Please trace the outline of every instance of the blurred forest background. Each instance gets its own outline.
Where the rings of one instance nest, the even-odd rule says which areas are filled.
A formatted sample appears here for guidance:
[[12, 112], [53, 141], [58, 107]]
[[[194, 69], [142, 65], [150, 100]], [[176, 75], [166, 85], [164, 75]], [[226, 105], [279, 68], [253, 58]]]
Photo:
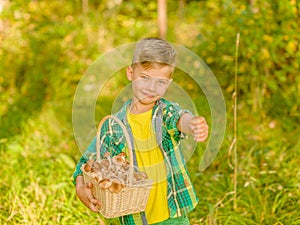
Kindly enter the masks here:
[[[189, 48], [207, 63], [221, 85], [227, 106], [227, 129], [220, 152], [211, 166], [202, 172], [198, 171], [199, 155], [197, 151], [188, 165], [200, 199], [199, 206], [189, 215], [193, 224], [300, 224], [300, 181], [299, 152], [300, 92], [300, 77], [299, 73], [300, 55], [300, 2], [295, 0], [179, 0], [167, 2], [167, 28], [165, 38], [169, 41]], [[72, 127], [72, 104], [76, 86], [87, 68], [102, 54], [122, 44], [134, 42], [144, 37], [159, 35], [158, 16], [158, 2], [149, 0], [48, 0], [0, 0], [0, 7], [0, 177], [0, 224], [99, 224], [100, 218], [107, 224], [119, 224], [117, 220], [107, 220], [85, 208], [76, 197], [75, 190], [70, 178], [81, 155], [75, 143]], [[105, 113], [114, 97], [108, 94], [101, 103], [101, 110]], [[238, 62], [235, 58], [237, 33], [240, 33]], [[189, 93], [198, 88], [179, 80]], [[233, 117], [236, 109], [237, 117]]]

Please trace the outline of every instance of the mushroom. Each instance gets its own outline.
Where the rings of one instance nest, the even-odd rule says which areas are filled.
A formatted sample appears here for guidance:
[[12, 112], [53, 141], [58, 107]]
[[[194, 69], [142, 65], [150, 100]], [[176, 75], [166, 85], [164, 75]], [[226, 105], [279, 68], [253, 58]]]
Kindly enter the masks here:
[[94, 164], [94, 160], [93, 159], [89, 159], [85, 164], [84, 166], [84, 170], [87, 172], [91, 172]]
[[105, 152], [103, 156], [105, 157], [103, 158], [106, 158], [110, 156], [110, 152]]
[[90, 172], [92, 167], [92, 166], [87, 163], [83, 165], [85, 166], [83, 167], [85, 172]]
[[133, 175], [136, 180], [137, 181], [146, 180], [148, 177], [146, 173], [141, 171], [138, 171], [133, 174]]
[[109, 160], [107, 159], [103, 159], [105, 160], [101, 160], [100, 163], [101, 167], [107, 169], [108, 169], [109, 165]]
[[96, 161], [95, 160], [92, 167], [92, 171], [95, 172], [100, 171], [101, 167], [100, 163]]
[[130, 166], [130, 162], [127, 160], [125, 160], [124, 164], [123, 162], [123, 167], [124, 171], [125, 171], [129, 170]]
[[95, 172], [95, 179], [98, 183], [102, 181], [104, 179], [101, 172], [97, 172], [96, 174]]
[[92, 159], [88, 160], [86, 164], [83, 166], [83, 170], [89, 173], [91, 178], [92, 178], [98, 183], [100, 188], [104, 190], [108, 190], [112, 193], [120, 193], [123, 188], [129, 183], [129, 179], [132, 179], [133, 184], [139, 184], [143, 182], [149, 178], [146, 173], [138, 170], [138, 169], [134, 172], [133, 177], [130, 177], [130, 162], [126, 158], [126, 153], [122, 152], [119, 154], [111, 157], [109, 152], [106, 152], [103, 159], [99, 161], [95, 161]]
[[111, 183], [113, 184], [109, 187], [109, 191], [112, 193], [118, 194], [122, 189], [123, 187], [123, 185], [118, 183]]
[[111, 186], [112, 182], [111, 181], [107, 179], [104, 179], [99, 182], [99, 187], [104, 190], [109, 188]]
[[126, 153], [125, 152], [121, 152], [118, 156], [122, 158], [124, 162], [126, 159]]
[[117, 171], [120, 170], [120, 169], [122, 166], [124, 162], [125, 161], [123, 157], [119, 155], [115, 156], [112, 158], [112, 163], [114, 164], [115, 168]]
[[117, 194], [121, 191], [124, 186], [124, 185], [121, 180], [117, 179], [112, 179], [112, 181], [111, 179], [112, 183], [110, 187], [109, 186], [109, 190], [111, 193], [115, 193]]

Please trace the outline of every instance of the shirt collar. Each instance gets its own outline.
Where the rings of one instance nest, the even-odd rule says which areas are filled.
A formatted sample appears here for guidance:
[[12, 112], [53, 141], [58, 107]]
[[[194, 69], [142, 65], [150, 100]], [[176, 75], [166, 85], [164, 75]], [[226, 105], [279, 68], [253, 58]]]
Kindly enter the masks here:
[[[127, 110], [130, 105], [132, 101], [132, 99], [128, 99], [118, 113], [116, 113], [116, 116], [127, 126], [129, 126], [129, 124], [127, 120], [127, 115], [126, 117]], [[156, 117], [158, 110], [157, 111], [158, 107], [159, 107], [164, 105], [163, 101], [164, 101], [163, 99], [159, 99], [155, 104], [152, 111], [152, 116], [155, 117]]]

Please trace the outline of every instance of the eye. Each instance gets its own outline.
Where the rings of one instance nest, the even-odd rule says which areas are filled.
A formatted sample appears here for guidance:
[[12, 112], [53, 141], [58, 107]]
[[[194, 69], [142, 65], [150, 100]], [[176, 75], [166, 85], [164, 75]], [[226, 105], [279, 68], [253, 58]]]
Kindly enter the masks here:
[[168, 83], [168, 81], [166, 80], [158, 80], [158, 84], [161, 85], [167, 85]]
[[145, 81], [149, 81], [151, 79], [147, 76], [143, 75], [142, 74], [141, 79]]

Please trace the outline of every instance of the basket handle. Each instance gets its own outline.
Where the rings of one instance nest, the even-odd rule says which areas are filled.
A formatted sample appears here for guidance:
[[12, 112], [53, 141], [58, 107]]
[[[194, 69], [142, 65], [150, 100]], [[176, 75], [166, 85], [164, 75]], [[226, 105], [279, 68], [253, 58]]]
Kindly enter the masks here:
[[107, 119], [112, 119], [119, 124], [122, 129], [124, 135], [127, 143], [128, 149], [128, 153], [130, 165], [129, 174], [129, 181], [130, 185], [132, 181], [134, 167], [133, 162], [133, 148], [129, 133], [128, 132], [126, 128], [120, 119], [116, 117], [111, 115], [106, 115], [108, 116], [103, 117], [99, 123], [97, 131], [97, 138], [98, 140], [96, 142], [96, 160], [99, 161], [101, 160], [100, 153], [100, 135], [102, 126]]

